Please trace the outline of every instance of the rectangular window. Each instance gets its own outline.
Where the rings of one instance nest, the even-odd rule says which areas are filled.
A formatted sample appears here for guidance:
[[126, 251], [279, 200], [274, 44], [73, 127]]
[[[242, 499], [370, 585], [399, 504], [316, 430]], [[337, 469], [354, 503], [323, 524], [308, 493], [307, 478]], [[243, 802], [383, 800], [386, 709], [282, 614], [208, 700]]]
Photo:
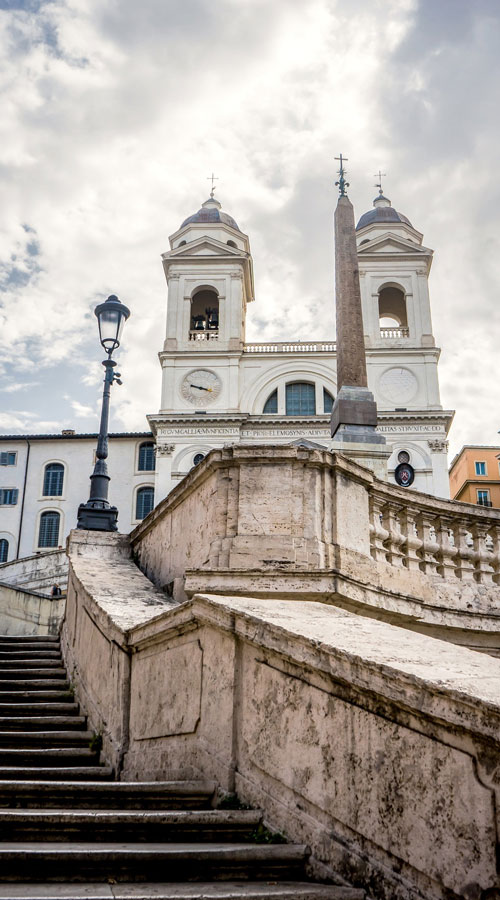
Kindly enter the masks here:
[[16, 505], [18, 500], [18, 489], [8, 488], [0, 489], [0, 505]]
[[490, 499], [490, 494], [489, 490], [477, 490], [477, 501], [478, 505], [488, 506], [492, 506]]
[[7, 452], [2, 451], [0, 454], [0, 466], [16, 466], [16, 461], [17, 453], [14, 451], [5, 451]]
[[479, 476], [483, 476], [487, 474], [486, 467], [486, 462], [480, 461], [476, 461], [475, 464], [475, 474]]

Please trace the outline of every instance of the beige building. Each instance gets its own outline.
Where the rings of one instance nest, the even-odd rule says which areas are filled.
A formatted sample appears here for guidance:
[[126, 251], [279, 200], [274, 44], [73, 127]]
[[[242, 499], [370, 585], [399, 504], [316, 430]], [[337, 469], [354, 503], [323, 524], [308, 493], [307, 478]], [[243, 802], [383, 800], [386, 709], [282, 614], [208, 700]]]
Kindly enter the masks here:
[[454, 458], [450, 467], [450, 495], [453, 499], [489, 507], [500, 507], [500, 447], [475, 445], [465, 445]]

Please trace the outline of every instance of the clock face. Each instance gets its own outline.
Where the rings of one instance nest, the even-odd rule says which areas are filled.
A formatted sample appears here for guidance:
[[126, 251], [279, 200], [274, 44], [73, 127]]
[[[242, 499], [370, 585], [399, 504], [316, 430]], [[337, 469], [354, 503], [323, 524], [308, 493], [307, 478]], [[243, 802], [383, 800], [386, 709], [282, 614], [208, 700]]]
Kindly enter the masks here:
[[192, 372], [183, 378], [180, 389], [182, 397], [194, 406], [201, 407], [207, 406], [215, 401], [220, 394], [222, 386], [221, 380], [214, 372], [204, 369], [197, 369]]
[[418, 383], [415, 377], [411, 371], [402, 367], [394, 367], [387, 370], [381, 377], [379, 383], [379, 387], [382, 394], [388, 401], [396, 403], [402, 403], [410, 401], [416, 395], [418, 388]]

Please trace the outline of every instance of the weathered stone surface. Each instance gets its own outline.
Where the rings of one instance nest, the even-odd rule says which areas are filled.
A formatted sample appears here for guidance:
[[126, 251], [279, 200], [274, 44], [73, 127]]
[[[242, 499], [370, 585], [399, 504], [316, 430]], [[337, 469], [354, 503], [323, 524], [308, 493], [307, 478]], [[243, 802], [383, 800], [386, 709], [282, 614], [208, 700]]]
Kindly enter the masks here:
[[134, 656], [131, 681], [131, 730], [139, 740], [190, 733], [195, 731], [200, 717], [201, 707], [202, 672], [203, 652], [198, 641], [187, 641], [187, 643], [166, 650], [161, 646], [156, 645]]
[[[312, 597], [451, 641], [500, 655], [500, 517], [498, 511], [444, 500], [380, 481], [366, 468], [341, 455], [303, 447], [248, 447], [242, 445], [212, 452], [132, 534], [131, 541], [140, 565], [149, 577], [181, 601], [199, 590], [251, 596], [255, 594], [300, 599]], [[438, 530], [440, 521], [457, 531], [457, 544], [446, 547], [446, 533]], [[193, 509], [195, 530], [192, 535], [188, 524]], [[362, 454], [363, 446], [352, 445], [353, 452]], [[437, 526], [439, 539], [432, 537], [431, 527]], [[171, 533], [178, 535], [173, 546]]]
[[0, 583], [0, 635], [53, 635], [58, 633], [65, 606], [65, 598], [53, 598], [19, 586]]
[[[365, 888], [378, 900], [448, 899], [451, 892], [468, 900], [479, 900], [481, 893], [495, 886], [500, 774], [499, 720], [500, 661], [322, 603], [198, 595], [187, 603], [168, 607], [160, 614], [135, 594], [137, 625], [128, 627], [121, 646], [132, 664], [119, 668], [119, 678], [105, 685], [87, 677], [86, 668], [93, 666], [93, 631], [84, 632], [85, 644], [79, 644], [79, 662], [92, 708], [109, 731], [109, 743], [123, 762], [123, 777], [140, 780], [200, 776], [214, 780], [224, 791], [236, 790], [247, 803], [264, 808], [266, 824], [313, 848], [313, 866], [322, 866]], [[85, 602], [90, 622], [99, 623], [100, 602], [86, 592]], [[200, 663], [200, 680], [188, 671], [190, 652]], [[144, 710], [146, 691], [150, 708], [158, 712], [158, 729], [151, 713]], [[114, 713], [124, 696], [131, 698], [117, 719]], [[175, 677], [161, 677], [162, 660]], [[123, 555], [115, 561], [117, 570], [129, 563]], [[120, 627], [116, 619], [106, 627], [118, 634]], [[81, 553], [75, 559], [76, 570], [83, 561]], [[144, 689], [134, 684], [134, 670]], [[67, 644], [73, 642], [67, 621]], [[192, 722], [183, 721], [181, 709]]]

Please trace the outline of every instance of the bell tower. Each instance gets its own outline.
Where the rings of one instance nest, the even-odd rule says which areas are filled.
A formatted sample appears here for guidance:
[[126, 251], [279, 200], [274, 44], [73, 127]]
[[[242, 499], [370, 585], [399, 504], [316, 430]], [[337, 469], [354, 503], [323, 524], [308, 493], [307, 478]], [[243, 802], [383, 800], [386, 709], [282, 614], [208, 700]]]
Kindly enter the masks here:
[[434, 347], [428, 286], [428, 278], [432, 261], [433, 251], [422, 245], [423, 235], [414, 228], [409, 219], [392, 207], [391, 201], [384, 196], [381, 190], [373, 202], [373, 209], [363, 215], [356, 228], [365, 338], [366, 347], [394, 347], [396, 342], [401, 341], [403, 347]]
[[169, 352], [192, 350], [213, 353], [224, 351], [240, 351], [244, 343], [246, 306], [254, 297], [253, 272], [249, 241], [231, 216], [221, 211], [221, 203], [212, 195], [194, 215], [189, 216], [169, 239], [171, 249], [162, 255], [163, 265], [168, 287], [167, 324], [164, 351]]

